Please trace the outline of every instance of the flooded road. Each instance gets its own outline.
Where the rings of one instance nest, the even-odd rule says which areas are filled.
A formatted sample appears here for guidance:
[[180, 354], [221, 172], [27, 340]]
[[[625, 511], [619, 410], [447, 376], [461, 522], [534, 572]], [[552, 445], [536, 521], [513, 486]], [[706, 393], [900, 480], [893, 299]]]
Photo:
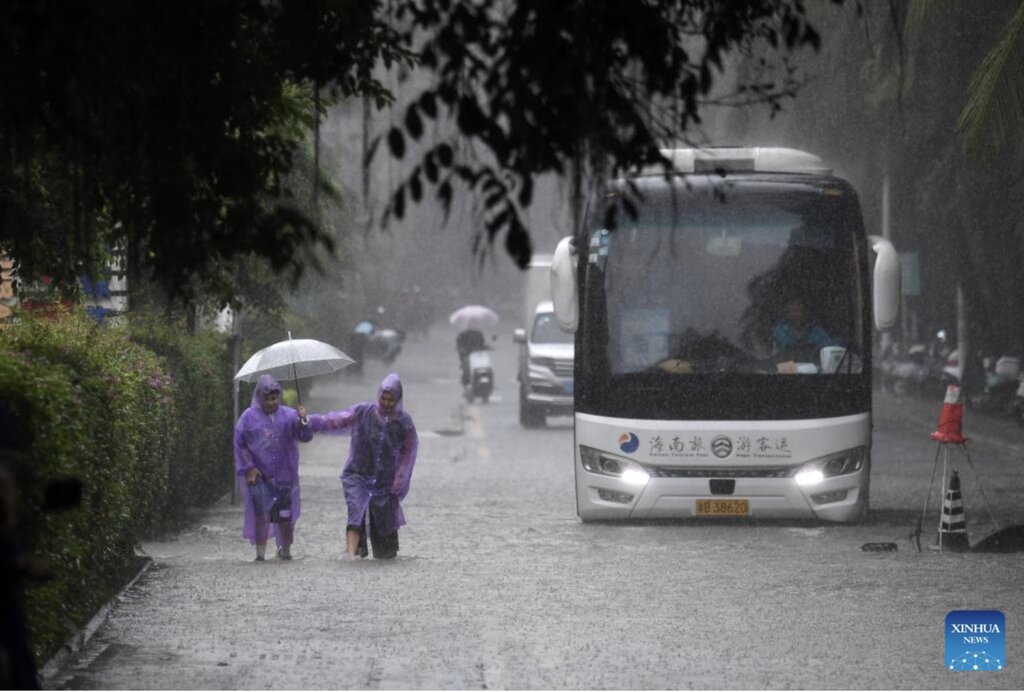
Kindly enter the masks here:
[[[343, 562], [343, 502], [339, 478], [348, 438], [319, 438], [302, 448], [303, 510], [291, 561], [252, 562], [253, 549], [239, 537], [243, 510], [228, 498], [205, 512], [186, 531], [143, 545], [153, 564], [112, 606], [109, 616], [80, 653], [49, 672], [46, 687], [60, 689], [441, 689], [651, 688], [1012, 689], [1024, 687], [1022, 554], [914, 552], [907, 537], [921, 514], [935, 455], [928, 404], [878, 400], [873, 458], [871, 518], [862, 524], [714, 522], [583, 525], [575, 515], [571, 420], [553, 417], [544, 429], [525, 431], [519, 427], [511, 324], [495, 345], [496, 392], [489, 405], [461, 403], [453, 331], [436, 328], [428, 340], [409, 341], [393, 368], [402, 374], [406, 407], [420, 431], [420, 448], [396, 561]], [[944, 667], [944, 618], [954, 609], [998, 609], [1007, 617], [1006, 669], [997, 673], [951, 673]], [[1014, 441], [992, 431], [972, 442], [972, 458], [996, 520], [1024, 525], [1024, 459]], [[373, 397], [386, 366], [371, 361], [360, 381], [319, 382], [305, 398], [311, 410], [333, 410]], [[992, 531], [973, 470], [963, 466], [964, 503], [971, 543]], [[896, 542], [895, 552], [862, 552], [867, 542]], [[921, 542], [934, 540], [938, 518], [932, 515]]]

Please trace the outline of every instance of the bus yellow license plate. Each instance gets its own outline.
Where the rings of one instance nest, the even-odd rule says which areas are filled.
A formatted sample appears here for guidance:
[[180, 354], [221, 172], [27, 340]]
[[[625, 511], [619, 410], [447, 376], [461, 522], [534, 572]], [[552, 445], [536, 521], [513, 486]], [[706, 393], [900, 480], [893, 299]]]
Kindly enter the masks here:
[[714, 516], [743, 517], [749, 515], [749, 501], [746, 499], [698, 499], [696, 502], [696, 517]]

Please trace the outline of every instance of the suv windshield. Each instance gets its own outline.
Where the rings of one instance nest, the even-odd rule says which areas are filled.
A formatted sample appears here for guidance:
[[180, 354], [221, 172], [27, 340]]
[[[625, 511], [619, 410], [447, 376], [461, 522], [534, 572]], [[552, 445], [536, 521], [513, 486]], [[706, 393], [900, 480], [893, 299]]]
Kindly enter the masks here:
[[574, 343], [574, 334], [563, 332], [559, 326], [553, 313], [547, 312], [536, 314], [536, 316], [530, 340], [535, 343]]

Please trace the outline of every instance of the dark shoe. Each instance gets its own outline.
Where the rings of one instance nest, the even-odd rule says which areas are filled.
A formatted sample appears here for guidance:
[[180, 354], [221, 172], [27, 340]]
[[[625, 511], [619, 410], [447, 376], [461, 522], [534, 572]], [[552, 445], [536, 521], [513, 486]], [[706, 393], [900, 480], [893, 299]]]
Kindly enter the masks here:
[[255, 561], [265, 561], [265, 558], [262, 556], [256, 556], [254, 560]]
[[373, 551], [373, 555], [375, 559], [396, 559], [399, 548], [398, 532], [385, 536], [371, 537], [371, 544]]
[[285, 560], [291, 560], [292, 556], [290, 554], [290, 550], [287, 548], [278, 548], [277, 555], [278, 559]]

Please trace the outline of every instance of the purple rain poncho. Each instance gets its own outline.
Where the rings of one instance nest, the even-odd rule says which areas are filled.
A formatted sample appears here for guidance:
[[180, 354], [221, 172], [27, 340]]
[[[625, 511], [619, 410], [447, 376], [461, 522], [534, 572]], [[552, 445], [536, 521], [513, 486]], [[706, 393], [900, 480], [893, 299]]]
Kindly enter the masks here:
[[362, 526], [371, 504], [375, 507], [376, 531], [383, 535], [392, 535], [406, 523], [400, 504], [408, 492], [418, 447], [418, 437], [411, 417], [402, 408], [402, 386], [397, 373], [390, 373], [384, 379], [378, 391], [378, 400], [384, 391], [391, 391], [397, 400], [391, 416], [385, 418], [377, 401], [358, 403], [342, 411], [309, 416], [309, 427], [318, 432], [338, 434], [351, 433], [352, 437], [348, 459], [341, 475], [347, 506], [349, 526]]
[[313, 438], [313, 428], [301, 424], [296, 410], [282, 404], [272, 415], [262, 410], [262, 400], [268, 393], [282, 390], [279, 384], [271, 375], [261, 375], [254, 390], [250, 407], [243, 412], [236, 425], [234, 437], [234, 452], [235, 466], [245, 510], [243, 536], [252, 543], [263, 542], [266, 537], [257, 535], [257, 524], [251, 495], [245, 480], [246, 471], [256, 466], [266, 479], [282, 484], [291, 484], [291, 522], [285, 525], [273, 524], [275, 537], [281, 545], [291, 544], [291, 529], [300, 515], [300, 494], [298, 468], [299, 456], [297, 441], [307, 442]]

